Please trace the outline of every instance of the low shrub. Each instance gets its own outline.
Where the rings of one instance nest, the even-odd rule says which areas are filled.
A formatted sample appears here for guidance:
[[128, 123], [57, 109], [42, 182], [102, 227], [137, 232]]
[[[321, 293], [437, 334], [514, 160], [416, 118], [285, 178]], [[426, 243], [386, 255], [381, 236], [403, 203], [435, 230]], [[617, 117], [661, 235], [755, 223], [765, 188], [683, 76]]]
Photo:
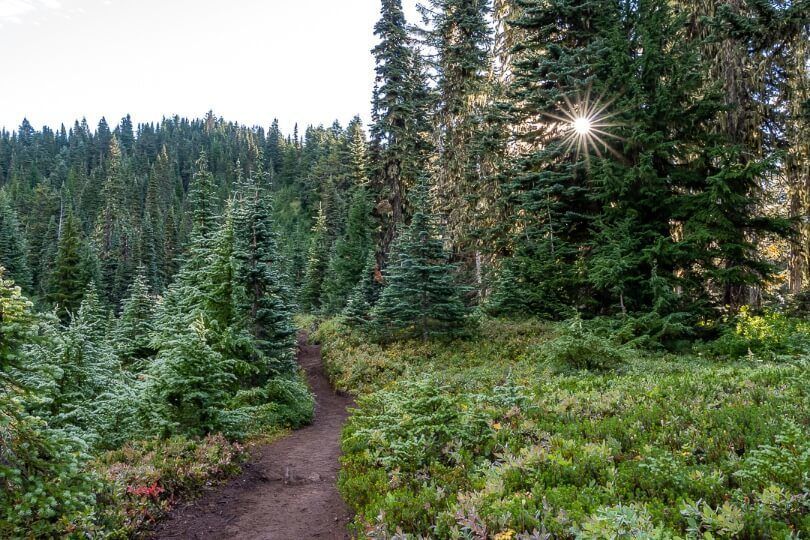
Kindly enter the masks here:
[[[0, 396], [0, 538], [78, 538], [98, 530], [94, 517], [97, 493], [102, 487], [102, 482], [96, 475], [87, 473], [84, 468], [89, 458], [86, 446], [81, 440], [73, 438], [58, 430], [50, 429], [41, 419], [26, 414], [15, 400], [7, 396]], [[0, 385], [0, 392], [6, 392], [6, 388]]]
[[240, 444], [229, 442], [223, 435], [210, 435], [201, 439], [189, 439], [179, 436], [168, 439], [157, 439], [128, 443], [120, 449], [108, 452], [98, 457], [93, 466], [94, 473], [105, 481], [108, 487], [99, 497], [97, 513], [104, 524], [105, 534], [125, 537], [142, 532], [149, 525], [165, 514], [178, 500], [195, 496], [202, 488], [237, 473], [245, 450]]
[[303, 373], [299, 373], [295, 378], [275, 377], [262, 386], [240, 391], [232, 398], [223, 414], [223, 424], [227, 426], [224, 432], [230, 438], [240, 440], [257, 436], [271, 434], [275, 431], [288, 428], [297, 428], [312, 421], [314, 414], [314, 399], [305, 381]]
[[597, 343], [586, 350], [609, 351], [598, 358], [621, 358], [622, 369], [606, 371], [599, 362], [586, 369], [558, 369], [559, 360], [537, 361], [552, 341], [564, 351], [579, 350], [569, 337], [579, 330], [535, 321], [485, 320], [479, 339], [391, 344], [386, 347], [364, 343], [362, 336], [331, 320], [319, 330], [327, 365], [340, 386], [360, 393], [356, 409], [345, 428], [339, 488], [357, 513], [353, 528], [359, 538], [681, 538], [787, 538], [810, 534], [810, 450], [807, 446], [810, 417], [810, 373], [802, 362], [726, 362], [662, 353], [652, 354], [603, 341], [599, 328], [582, 325]]
[[674, 537], [654, 525], [651, 516], [644, 506], [618, 504], [620, 505], [599, 508], [595, 513], [587, 518], [575, 535], [578, 540], [602, 540], [606, 539], [617, 540], [631, 539], [660, 540]]
[[699, 349], [710, 356], [733, 359], [748, 355], [769, 359], [807, 354], [810, 350], [810, 322], [772, 310], [766, 310], [758, 314], [745, 306], [732, 321], [718, 339], [703, 346]]
[[610, 371], [618, 368], [624, 363], [628, 353], [628, 349], [618, 345], [608, 338], [596, 333], [583, 325], [583, 321], [577, 318], [563, 325], [563, 331], [555, 338], [543, 344], [539, 349], [539, 357], [550, 364], [562, 369], [601, 371]]

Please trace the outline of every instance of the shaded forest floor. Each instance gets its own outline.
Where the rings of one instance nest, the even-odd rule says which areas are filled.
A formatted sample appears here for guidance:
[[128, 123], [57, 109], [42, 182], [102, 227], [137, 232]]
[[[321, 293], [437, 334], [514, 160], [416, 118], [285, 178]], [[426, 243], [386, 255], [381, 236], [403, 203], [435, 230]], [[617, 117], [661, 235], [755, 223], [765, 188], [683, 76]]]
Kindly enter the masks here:
[[306, 372], [309, 384], [316, 397], [315, 422], [281, 440], [255, 449], [242, 474], [226, 485], [209, 492], [199, 499], [177, 509], [155, 529], [153, 539], [261, 539], [265, 540], [299, 538], [348, 539], [346, 526], [351, 517], [351, 513], [336, 489], [336, 477], [339, 469], [340, 433], [348, 415], [347, 407], [352, 404], [351, 398], [333, 391], [324, 372], [319, 346], [310, 345], [304, 336], [300, 340], [299, 362]]

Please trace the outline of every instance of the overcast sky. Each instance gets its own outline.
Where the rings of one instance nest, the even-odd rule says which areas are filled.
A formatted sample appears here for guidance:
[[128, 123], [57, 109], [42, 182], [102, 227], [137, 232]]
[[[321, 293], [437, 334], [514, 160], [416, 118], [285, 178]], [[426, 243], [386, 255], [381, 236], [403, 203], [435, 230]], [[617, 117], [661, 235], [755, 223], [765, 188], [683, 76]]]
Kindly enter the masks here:
[[[374, 45], [373, 26], [379, 15], [379, 0], [0, 0], [0, 125], [13, 131], [26, 116], [38, 130], [44, 123], [54, 128], [85, 116], [93, 128], [103, 115], [113, 125], [128, 112], [135, 123], [160, 120], [164, 115], [201, 116], [210, 109], [219, 116], [245, 124], [266, 126], [277, 116], [286, 131], [297, 121], [302, 125], [340, 121], [344, 124], [357, 113], [368, 120], [374, 65], [370, 50]], [[403, 0], [410, 22], [415, 22], [415, 0]]]

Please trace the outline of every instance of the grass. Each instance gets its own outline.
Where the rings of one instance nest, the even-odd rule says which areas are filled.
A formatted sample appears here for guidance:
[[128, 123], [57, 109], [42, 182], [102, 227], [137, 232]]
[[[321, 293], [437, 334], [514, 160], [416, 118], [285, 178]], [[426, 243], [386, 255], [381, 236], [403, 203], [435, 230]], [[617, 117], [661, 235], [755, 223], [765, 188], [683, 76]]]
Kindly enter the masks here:
[[[353, 528], [360, 538], [389, 538], [401, 531], [405, 538], [669, 538], [790, 538], [810, 534], [810, 370], [801, 355], [765, 361], [750, 355], [736, 362], [633, 350], [593, 337], [574, 341], [567, 327], [535, 321], [484, 320], [480, 336], [470, 340], [398, 343], [386, 347], [366, 342], [364, 337], [333, 320], [322, 323], [315, 337], [321, 341], [328, 372], [338, 388], [358, 394], [357, 407], [343, 433], [344, 454], [339, 482], [341, 492], [357, 513]], [[621, 361], [599, 362], [605, 354]], [[610, 369], [577, 369], [591, 365]]]

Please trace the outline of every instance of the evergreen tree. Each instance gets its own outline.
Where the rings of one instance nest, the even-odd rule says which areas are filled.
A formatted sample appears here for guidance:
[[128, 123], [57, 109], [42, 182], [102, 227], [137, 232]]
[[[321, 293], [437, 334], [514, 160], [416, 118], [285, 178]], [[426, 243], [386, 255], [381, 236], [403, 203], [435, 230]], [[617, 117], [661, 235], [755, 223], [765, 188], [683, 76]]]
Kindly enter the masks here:
[[196, 162], [196, 170], [190, 190], [189, 203], [192, 207], [192, 231], [186, 256], [174, 280], [168, 290], [156, 316], [155, 348], [160, 349], [161, 345], [180, 332], [186, 331], [195, 320], [199, 318], [206, 305], [204, 286], [208, 279], [207, 274], [213, 255], [213, 237], [216, 231], [215, 216], [216, 207], [215, 200], [216, 196], [213, 176], [208, 169], [208, 159], [206, 154], [202, 153]]
[[99, 259], [101, 278], [100, 284], [108, 300], [117, 306], [122, 299], [135, 267], [135, 241], [128, 197], [129, 193], [122, 154], [117, 138], [113, 136], [110, 141], [108, 158], [106, 163], [107, 175], [101, 192], [103, 202], [94, 233], [94, 240]]
[[491, 3], [487, 0], [430, 0], [421, 10], [425, 21], [430, 25], [425, 34], [426, 44], [436, 51], [435, 69], [437, 78], [438, 103], [434, 119], [438, 156], [434, 166], [438, 209], [445, 222], [445, 228], [455, 257], [469, 264], [476, 262], [474, 254], [476, 235], [482, 228], [481, 217], [485, 186], [482, 177], [487, 170], [487, 153], [484, 148], [487, 125], [484, 120], [488, 110], [491, 88], [490, 74], [491, 66], [489, 51], [492, 41], [492, 29], [488, 19], [491, 13]]
[[348, 215], [346, 233], [336, 243], [330, 262], [324, 286], [327, 312], [336, 313], [342, 310], [345, 306], [349, 296], [359, 279], [369, 251], [373, 250], [374, 244], [371, 213], [372, 209], [366, 190], [362, 186], [355, 189]]
[[[52, 366], [53, 382], [47, 393], [48, 412], [47, 418], [50, 425], [72, 431], [86, 441], [96, 445], [99, 441], [95, 430], [100, 426], [95, 414], [95, 400], [101, 395], [112, 390], [116, 385], [120, 370], [120, 364], [109, 342], [105, 339], [97, 339], [92, 325], [96, 323], [93, 319], [93, 310], [89, 306], [78, 309], [78, 313], [62, 331], [44, 356], [47, 358], [46, 362]], [[89, 319], [85, 320], [83, 315], [87, 315]]]
[[110, 310], [104, 303], [100, 295], [97, 287], [94, 281], [91, 281], [85, 289], [78, 313], [78, 318], [82, 320], [86, 326], [86, 330], [92, 340], [99, 342], [108, 338], [109, 325], [108, 320]]
[[268, 375], [292, 373], [295, 369], [294, 354], [296, 339], [295, 327], [292, 322], [291, 293], [285, 283], [272, 217], [272, 201], [266, 189], [251, 182], [240, 196], [240, 204], [235, 217], [235, 241], [234, 257], [236, 265], [236, 275], [243, 293], [238, 307], [246, 316], [251, 335], [264, 358], [257, 374], [258, 381], [264, 381]]
[[343, 312], [346, 321], [353, 326], [365, 325], [370, 319], [371, 310], [378, 301], [382, 288], [382, 276], [373, 250], [369, 250], [360, 278], [349, 296], [346, 307]]
[[186, 433], [200, 436], [223, 429], [221, 412], [235, 382], [232, 362], [211, 348], [209, 344], [209, 331], [202, 318], [198, 318], [188, 329], [170, 338], [161, 349], [154, 363], [150, 368], [151, 381], [146, 391], [146, 405], [144, 413], [151, 424], [164, 434]]
[[117, 321], [113, 336], [117, 354], [125, 366], [136, 366], [143, 361], [153, 356], [155, 352], [150, 341], [153, 331], [153, 320], [155, 309], [155, 302], [150, 294], [148, 285], [147, 270], [144, 266], [140, 266], [128, 291], [128, 296], [124, 299], [120, 316]]
[[367, 187], [368, 183], [368, 172], [369, 166], [367, 152], [367, 143], [361, 119], [355, 116], [349, 124], [346, 131], [346, 142], [348, 158], [348, 172], [350, 185], [354, 187], [359, 186]]
[[424, 167], [427, 156], [426, 145], [428, 97], [421, 64], [417, 53], [413, 50], [400, 0], [381, 0], [381, 17], [375, 26], [374, 32], [381, 42], [372, 50], [376, 63], [376, 80], [372, 100], [371, 150], [373, 167], [372, 176], [372, 194], [375, 204], [375, 212], [381, 226], [381, 254], [387, 253], [398, 226], [407, 222], [408, 212], [407, 192], [414, 185]]
[[327, 233], [326, 215], [322, 207], [320, 207], [312, 233], [304, 282], [301, 294], [302, 307], [309, 311], [317, 311], [322, 307], [323, 297], [323, 285], [329, 262], [330, 248]]
[[8, 196], [4, 190], [0, 190], [0, 265], [4, 266], [10, 278], [16, 282], [23, 290], [30, 291], [32, 284], [32, 276], [28, 265], [26, 240], [22, 232], [17, 215], [12, 206]]
[[[656, 313], [662, 317], [707, 314], [707, 306], [733, 302], [727, 292], [741, 286], [758, 283], [770, 270], [757, 258], [750, 238], [780, 229], [778, 221], [754, 215], [761, 193], [756, 185], [765, 164], [743, 159], [740, 147], [712, 129], [724, 107], [722, 97], [709, 86], [696, 43], [688, 39], [683, 19], [666, 5], [647, 3], [628, 5], [570, 0], [526, 9], [517, 23], [524, 33], [519, 55], [514, 61], [515, 75], [511, 90], [513, 122], [527, 124], [538, 118], [546, 119], [522, 135], [522, 155], [515, 161], [504, 193], [514, 205], [512, 222], [514, 254], [504, 264], [501, 286], [493, 298], [501, 308], [563, 317], [572, 307], [591, 315], [618, 312]], [[598, 131], [578, 134], [573, 127], [573, 117], [587, 118]], [[624, 138], [621, 155], [610, 147], [617, 139], [605, 138], [605, 133]], [[717, 285], [725, 291], [719, 303], [715, 296]]]
[[11, 377], [11, 369], [18, 369], [23, 366], [24, 360], [22, 347], [37, 340], [36, 320], [33, 311], [33, 304], [23, 296], [21, 289], [11, 280], [7, 278], [5, 268], [0, 265], [0, 387], [5, 391], [9, 388], [19, 383]]
[[52, 273], [50, 274], [47, 296], [48, 301], [57, 306], [59, 314], [63, 321], [69, 321], [69, 314], [76, 312], [80, 306], [86, 288], [94, 277], [94, 266], [91, 252], [82, 235], [79, 224], [72, 212], [68, 211], [62, 229]]
[[160, 187], [159, 182], [166, 179], [160, 177], [156, 166], [150, 173], [148, 180], [144, 214], [142, 220], [142, 264], [146, 267], [148, 281], [153, 291], [161, 291], [168, 276], [163, 272], [166, 265], [165, 259], [166, 255], [165, 250], [166, 241], [165, 236], [165, 222], [160, 199]]
[[402, 232], [394, 246], [392, 261], [385, 271], [385, 286], [377, 303], [372, 310], [372, 323], [377, 333], [387, 337], [392, 334], [427, 339], [432, 336], [456, 334], [463, 329], [468, 311], [461, 299], [462, 288], [455, 281], [455, 268], [449, 261], [435, 223], [435, 217], [429, 213], [429, 203], [426, 182], [421, 181], [414, 195], [415, 206], [411, 224]]
[[55, 257], [56, 250], [55, 246], [58, 241], [57, 219], [61, 212], [59, 197], [49, 186], [39, 185], [34, 189], [33, 198], [28, 215], [26, 228], [28, 235], [28, 266], [32, 273], [32, 287], [34, 296], [45, 295], [47, 288], [47, 281], [50, 265]]
[[209, 345], [218, 353], [231, 362], [236, 373], [246, 380], [260, 370], [256, 365], [257, 350], [248, 330], [249, 321], [246, 313], [241, 309], [241, 300], [245, 294], [244, 284], [240, 281], [238, 275], [237, 249], [235, 234], [235, 200], [231, 199], [227, 203], [221, 226], [214, 234], [208, 268], [201, 273], [200, 281], [197, 286], [200, 291], [202, 304], [198, 306], [202, 318], [210, 330]]
[[3, 518], [0, 522], [0, 537], [8, 538], [39, 537], [69, 537], [77, 528], [89, 530], [95, 527], [90, 518], [96, 505], [95, 494], [99, 487], [92, 475], [88, 475], [86, 469], [88, 458], [80, 442], [60, 431], [51, 429], [43, 420], [29, 414], [24, 408], [28, 395], [22, 393], [20, 382], [13, 374], [31, 360], [23, 349], [40, 340], [37, 318], [32, 309], [32, 304], [23, 296], [19, 287], [5, 277], [5, 270], [0, 266], [0, 424], [2, 428], [0, 451], [0, 506], [3, 510]]

